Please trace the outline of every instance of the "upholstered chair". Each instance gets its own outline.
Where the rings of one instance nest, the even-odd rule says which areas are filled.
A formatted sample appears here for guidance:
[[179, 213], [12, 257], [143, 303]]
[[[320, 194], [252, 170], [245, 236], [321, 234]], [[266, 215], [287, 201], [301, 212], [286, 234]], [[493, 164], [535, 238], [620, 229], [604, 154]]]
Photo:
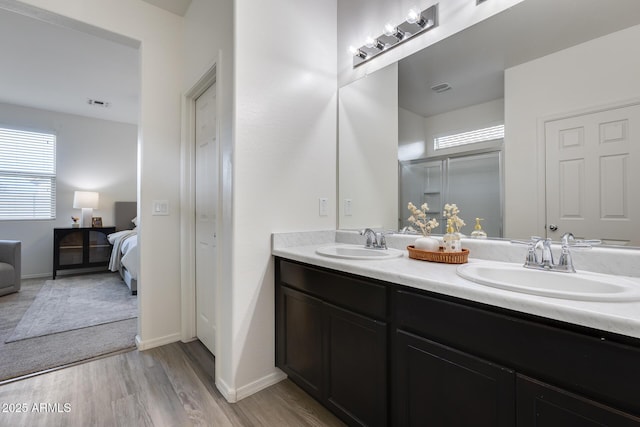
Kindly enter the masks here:
[[5, 240], [0, 240], [0, 296], [19, 291], [21, 286], [21, 241]]

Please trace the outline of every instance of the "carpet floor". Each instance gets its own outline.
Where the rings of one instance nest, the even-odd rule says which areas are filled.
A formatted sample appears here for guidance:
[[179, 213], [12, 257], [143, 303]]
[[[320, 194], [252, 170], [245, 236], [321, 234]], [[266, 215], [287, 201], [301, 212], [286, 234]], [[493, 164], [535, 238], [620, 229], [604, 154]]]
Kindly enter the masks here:
[[[9, 379], [52, 368], [135, 347], [135, 337], [137, 329], [137, 318], [129, 318], [91, 326], [78, 328], [79, 322], [72, 324], [73, 330], [60, 331], [17, 341], [4, 343], [13, 335], [24, 316], [36, 301], [43, 288], [47, 292], [46, 279], [31, 279], [23, 281], [20, 292], [0, 297], [0, 381]], [[78, 281], [85, 277], [88, 281], [95, 281], [101, 276], [120, 279], [116, 273], [97, 274], [74, 276], [74, 280]], [[120, 282], [121, 286], [128, 291], [124, 283]], [[99, 304], [106, 304], [102, 299]], [[61, 282], [67, 279], [60, 277]]]

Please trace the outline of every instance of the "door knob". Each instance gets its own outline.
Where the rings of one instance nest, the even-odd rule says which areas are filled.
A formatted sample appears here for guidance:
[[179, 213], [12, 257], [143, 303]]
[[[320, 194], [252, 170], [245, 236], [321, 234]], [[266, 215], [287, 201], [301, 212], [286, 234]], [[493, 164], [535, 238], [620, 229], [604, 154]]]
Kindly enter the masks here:
[[556, 231], [558, 230], [558, 226], [554, 224], [550, 224], [549, 227], [550, 230], [552, 231]]

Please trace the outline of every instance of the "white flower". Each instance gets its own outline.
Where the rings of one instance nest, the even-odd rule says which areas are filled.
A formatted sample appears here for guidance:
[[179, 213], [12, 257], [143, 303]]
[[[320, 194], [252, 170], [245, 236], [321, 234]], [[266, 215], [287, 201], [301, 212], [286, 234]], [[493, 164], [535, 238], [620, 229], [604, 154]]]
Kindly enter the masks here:
[[412, 214], [408, 219], [409, 222], [415, 225], [420, 228], [421, 233], [425, 236], [429, 236], [432, 229], [439, 225], [436, 219], [434, 218], [428, 220], [426, 212], [428, 211], [428, 207], [427, 203], [423, 203], [419, 210], [413, 203], [409, 202], [408, 205], [408, 209]]
[[445, 213], [444, 211], [444, 215], [448, 220], [448, 225], [450, 221], [451, 226], [455, 226], [457, 232], [460, 232], [460, 229], [466, 225], [462, 219], [458, 217], [460, 211], [456, 204], [450, 204], [446, 203], [444, 207]]

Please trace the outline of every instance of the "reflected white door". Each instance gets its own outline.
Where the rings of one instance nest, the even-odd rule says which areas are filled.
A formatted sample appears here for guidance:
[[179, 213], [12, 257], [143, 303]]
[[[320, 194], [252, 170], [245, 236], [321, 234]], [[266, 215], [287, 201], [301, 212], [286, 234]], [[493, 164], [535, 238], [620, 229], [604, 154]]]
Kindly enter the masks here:
[[553, 121], [545, 122], [546, 154], [546, 195], [548, 236], [556, 240], [565, 232], [571, 232], [578, 237], [602, 239], [606, 243], [628, 245], [640, 245], [640, 194], [637, 189], [640, 184], [640, 105], [632, 105]]
[[196, 99], [195, 132], [195, 235], [196, 246], [195, 250], [196, 258], [195, 263], [196, 297], [196, 336], [215, 355], [215, 312], [217, 247], [216, 240], [218, 188], [216, 124], [216, 89], [214, 84]]

